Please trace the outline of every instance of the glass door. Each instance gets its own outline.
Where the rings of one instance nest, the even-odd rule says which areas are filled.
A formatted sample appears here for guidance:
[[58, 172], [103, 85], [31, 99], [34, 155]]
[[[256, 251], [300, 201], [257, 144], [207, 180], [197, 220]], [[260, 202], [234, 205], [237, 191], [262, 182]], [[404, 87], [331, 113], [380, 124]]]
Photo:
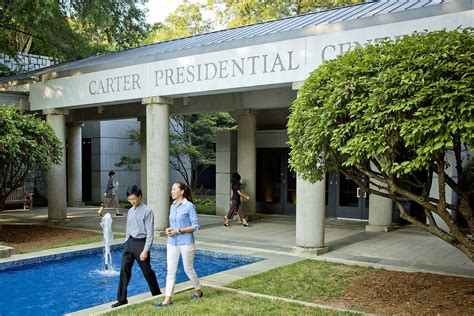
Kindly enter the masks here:
[[330, 172], [326, 174], [326, 217], [335, 218], [368, 219], [368, 211], [369, 203], [368, 194], [358, 187], [356, 183], [341, 173]]
[[277, 214], [296, 215], [296, 173], [289, 169], [288, 163], [289, 155], [289, 149], [285, 148], [259, 148], [257, 151], [257, 191], [256, 195], [257, 208], [257, 212], [262, 213]]

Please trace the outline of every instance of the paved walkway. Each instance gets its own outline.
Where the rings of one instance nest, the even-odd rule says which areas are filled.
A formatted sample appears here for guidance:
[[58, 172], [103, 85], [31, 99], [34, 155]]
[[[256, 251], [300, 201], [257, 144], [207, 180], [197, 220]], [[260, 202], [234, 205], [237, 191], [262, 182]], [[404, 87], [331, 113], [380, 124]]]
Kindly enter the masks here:
[[[420, 271], [474, 277], [474, 264], [468, 257], [452, 246], [438, 238], [411, 225], [403, 226], [396, 230], [388, 233], [365, 232], [365, 222], [332, 220], [326, 220], [325, 233], [326, 244], [331, 251], [323, 255], [316, 256], [310, 251], [306, 251], [295, 247], [295, 218], [284, 216], [265, 216], [259, 220], [252, 222], [250, 227], [244, 227], [232, 222], [230, 227], [224, 227], [221, 216], [199, 215], [202, 229], [195, 234], [198, 247], [222, 247], [236, 251], [255, 251], [301, 258], [312, 258], [354, 264], [371, 266], [394, 270], [409, 271]], [[74, 227], [84, 229], [101, 230], [95, 208], [68, 208], [68, 216], [70, 223], [65, 227]], [[31, 211], [5, 211], [0, 213], [0, 222], [31, 222], [46, 223], [47, 215], [47, 209], [38, 209]], [[113, 232], [125, 232], [126, 212], [124, 217], [113, 216]], [[157, 237], [157, 242], [166, 243], [165, 237]]]

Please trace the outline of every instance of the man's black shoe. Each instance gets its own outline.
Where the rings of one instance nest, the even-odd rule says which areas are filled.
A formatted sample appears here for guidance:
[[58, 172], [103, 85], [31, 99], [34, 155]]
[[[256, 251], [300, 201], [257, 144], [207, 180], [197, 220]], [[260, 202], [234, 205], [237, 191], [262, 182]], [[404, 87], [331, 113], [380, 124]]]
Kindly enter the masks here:
[[124, 305], [128, 303], [128, 301], [126, 300], [124, 301], [119, 301], [111, 305], [112, 308], [118, 307]]

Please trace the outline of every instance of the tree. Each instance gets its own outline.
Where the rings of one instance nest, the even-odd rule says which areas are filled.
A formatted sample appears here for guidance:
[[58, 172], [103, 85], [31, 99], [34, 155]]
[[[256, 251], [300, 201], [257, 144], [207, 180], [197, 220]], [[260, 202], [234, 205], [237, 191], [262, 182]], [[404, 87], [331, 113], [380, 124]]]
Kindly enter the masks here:
[[[403, 218], [450, 243], [474, 261], [474, 242], [471, 235], [474, 231], [474, 211], [468, 195], [470, 185], [463, 165], [469, 158], [469, 150], [474, 144], [474, 107], [473, 94], [474, 84], [473, 49], [474, 45], [473, 28], [462, 30], [433, 32], [413, 34], [394, 41], [386, 40], [383, 44], [371, 45], [349, 52], [321, 65], [305, 82], [292, 106], [288, 125], [289, 141], [291, 148], [290, 164], [303, 178], [313, 182], [321, 180], [327, 171], [337, 170], [349, 177], [371, 194], [393, 199]], [[418, 220], [406, 208], [403, 202], [407, 200], [417, 204], [423, 208], [427, 221]], [[452, 203], [445, 198], [447, 188], [457, 195], [457, 203]], [[465, 230], [454, 218], [455, 212], [469, 225]], [[431, 184], [439, 187], [439, 194], [431, 194]], [[437, 215], [448, 226], [445, 231], [436, 219]], [[364, 178], [370, 178], [368, 185], [364, 182]], [[449, 172], [449, 166], [456, 172]]]
[[164, 23], [155, 23], [152, 27], [150, 34], [147, 40], [148, 43], [155, 43], [159, 41], [164, 41], [191, 36], [207, 32], [211, 30], [211, 21], [204, 19], [201, 11], [205, 8], [205, 6], [197, 3], [190, 3], [186, 0], [184, 0], [182, 4], [172, 13], [167, 17]]
[[214, 9], [219, 22], [229, 28], [252, 24], [316, 11], [325, 9], [329, 9], [346, 5], [363, 3], [363, 0], [274, 0], [209, 0], [207, 6]]
[[4, 207], [6, 198], [17, 188], [22, 185], [25, 178], [29, 171], [35, 169], [48, 169], [53, 165], [61, 164], [62, 159], [62, 145], [55, 135], [51, 127], [44, 121], [35, 115], [22, 113], [24, 112], [17, 107], [11, 106], [0, 106], [0, 211]]
[[139, 7], [146, 1], [140, 0], [120, 0], [86, 1], [71, 0], [61, 1], [41, 0], [37, 1], [19, 0], [0, 0], [0, 52], [15, 57], [19, 53], [31, 53], [53, 57], [61, 61], [84, 58], [97, 53], [136, 46], [142, 43], [148, 31], [148, 26], [145, 22], [144, 11]]
[[199, 177], [209, 166], [214, 165], [216, 157], [215, 152], [216, 135], [219, 130], [233, 128], [237, 125], [235, 121], [228, 113], [221, 113], [203, 113], [187, 115], [173, 115], [170, 121], [171, 132], [170, 135], [170, 160], [171, 168], [180, 173], [186, 183], [196, 190]]

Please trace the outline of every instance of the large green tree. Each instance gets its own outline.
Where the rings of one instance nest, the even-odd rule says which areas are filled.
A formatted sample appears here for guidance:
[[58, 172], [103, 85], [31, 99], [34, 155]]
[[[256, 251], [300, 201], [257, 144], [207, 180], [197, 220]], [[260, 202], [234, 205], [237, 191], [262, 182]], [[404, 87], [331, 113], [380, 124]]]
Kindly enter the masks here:
[[10, 193], [23, 184], [24, 179], [30, 170], [48, 170], [52, 165], [61, 163], [62, 159], [62, 147], [53, 130], [45, 121], [35, 115], [25, 113], [17, 107], [13, 106], [2, 106], [0, 108], [0, 210], [2, 210], [6, 199]]
[[206, 6], [198, 3], [190, 3], [186, 0], [172, 13], [170, 13], [163, 23], [159, 22], [154, 24], [148, 37], [147, 42], [152, 43], [191, 36], [211, 31], [212, 27], [212, 23], [204, 18], [202, 12]]
[[[288, 126], [289, 140], [291, 147], [291, 166], [306, 179], [312, 182], [322, 179], [326, 171], [337, 170], [349, 177], [370, 193], [389, 198], [395, 202], [403, 218], [452, 244], [474, 261], [474, 242], [471, 235], [474, 231], [474, 212], [468, 196], [469, 188], [465, 166], [471, 149], [474, 144], [474, 51], [474, 38], [472, 29], [414, 34], [395, 41], [388, 40], [382, 44], [366, 46], [347, 53], [321, 65], [306, 81], [291, 109]], [[419, 220], [408, 211], [404, 204], [406, 200], [419, 204], [423, 209], [427, 220]], [[468, 224], [466, 230], [454, 219], [455, 212]], [[446, 199], [446, 192], [449, 188], [457, 197], [457, 202]], [[368, 186], [364, 181], [365, 177], [371, 179]], [[439, 220], [445, 223], [448, 229], [444, 229]]]
[[145, 0], [113, 0], [91, 1], [69, 0], [62, 1], [52, 0], [0, 0], [0, 52], [14, 57], [18, 53], [31, 53], [53, 57], [61, 61], [83, 58], [96, 53], [136, 46], [142, 43], [147, 34], [148, 26], [145, 21], [145, 12], [142, 6]]
[[356, 4], [365, 2], [362, 0], [209, 0], [207, 5], [215, 11], [218, 21], [229, 28], [258, 23], [281, 18], [312, 12], [319, 10], [329, 9], [346, 5]]

